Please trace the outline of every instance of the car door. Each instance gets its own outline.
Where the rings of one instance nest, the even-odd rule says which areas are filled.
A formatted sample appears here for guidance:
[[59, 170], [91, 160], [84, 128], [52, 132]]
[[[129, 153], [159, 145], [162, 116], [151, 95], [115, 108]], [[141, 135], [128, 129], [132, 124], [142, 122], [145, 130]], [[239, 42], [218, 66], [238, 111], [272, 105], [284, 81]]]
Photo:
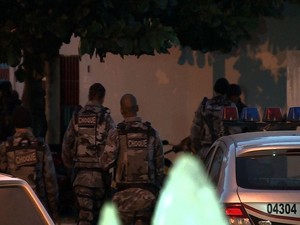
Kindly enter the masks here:
[[208, 175], [215, 186], [216, 187], [218, 187], [219, 179], [220, 179], [221, 171], [224, 155], [224, 143], [221, 141], [216, 141], [212, 146], [209, 151], [207, 156], [204, 162], [205, 166], [207, 170]]

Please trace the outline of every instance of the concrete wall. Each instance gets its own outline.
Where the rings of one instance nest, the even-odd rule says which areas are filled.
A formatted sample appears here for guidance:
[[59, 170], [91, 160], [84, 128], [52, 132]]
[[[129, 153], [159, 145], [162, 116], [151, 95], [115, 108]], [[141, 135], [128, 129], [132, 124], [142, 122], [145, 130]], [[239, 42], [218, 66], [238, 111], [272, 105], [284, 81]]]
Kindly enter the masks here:
[[[182, 66], [179, 61], [184, 57], [179, 49], [172, 49], [170, 55], [142, 56], [138, 59], [133, 56], [123, 58], [109, 54], [102, 64], [97, 57], [90, 60], [88, 56], [83, 57], [80, 64], [80, 104], [86, 104], [88, 87], [95, 82], [100, 82], [107, 88], [107, 93], [105, 101], [105, 105], [111, 109], [112, 115], [116, 122], [120, 122], [122, 118], [119, 111], [119, 100], [124, 93], [132, 93], [137, 97], [140, 108], [140, 115], [143, 119], [151, 122], [154, 127], [158, 130], [162, 138], [170, 141], [176, 143], [183, 138], [188, 135], [194, 112], [200, 100], [206, 95], [211, 96], [212, 92], [211, 86], [212, 80], [212, 67], [208, 65], [207, 59], [202, 69], [195, 63], [191, 64], [185, 63]], [[196, 53], [191, 52], [192, 56]], [[209, 56], [202, 56], [206, 58]]]

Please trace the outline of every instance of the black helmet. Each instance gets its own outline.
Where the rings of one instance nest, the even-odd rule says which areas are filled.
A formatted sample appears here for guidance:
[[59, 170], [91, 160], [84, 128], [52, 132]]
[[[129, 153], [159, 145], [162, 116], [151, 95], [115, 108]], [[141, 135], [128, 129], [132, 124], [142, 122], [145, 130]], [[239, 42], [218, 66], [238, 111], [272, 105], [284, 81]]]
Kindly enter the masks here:
[[214, 90], [215, 92], [223, 95], [228, 93], [229, 85], [229, 83], [227, 79], [225, 78], [220, 78], [215, 82], [214, 86]]

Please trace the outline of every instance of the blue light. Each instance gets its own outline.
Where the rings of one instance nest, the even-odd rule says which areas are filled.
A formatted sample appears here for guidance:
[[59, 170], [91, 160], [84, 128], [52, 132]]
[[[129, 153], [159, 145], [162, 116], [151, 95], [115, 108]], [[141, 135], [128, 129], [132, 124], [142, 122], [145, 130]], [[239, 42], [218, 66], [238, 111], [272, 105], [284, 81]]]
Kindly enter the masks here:
[[290, 121], [300, 121], [300, 107], [291, 107], [289, 110], [287, 120]]
[[247, 122], [256, 122], [260, 121], [260, 116], [257, 108], [253, 107], [245, 107], [247, 108], [243, 108], [241, 116], [241, 120]]

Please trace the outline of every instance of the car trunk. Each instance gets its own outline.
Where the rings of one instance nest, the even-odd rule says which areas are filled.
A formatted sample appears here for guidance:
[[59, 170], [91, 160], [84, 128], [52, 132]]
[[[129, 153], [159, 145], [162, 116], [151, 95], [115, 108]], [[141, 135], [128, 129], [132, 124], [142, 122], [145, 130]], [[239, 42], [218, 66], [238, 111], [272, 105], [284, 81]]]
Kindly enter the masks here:
[[239, 187], [237, 191], [240, 199], [249, 217], [255, 225], [271, 225], [294, 224], [300, 224], [300, 190], [257, 190], [241, 188]]

